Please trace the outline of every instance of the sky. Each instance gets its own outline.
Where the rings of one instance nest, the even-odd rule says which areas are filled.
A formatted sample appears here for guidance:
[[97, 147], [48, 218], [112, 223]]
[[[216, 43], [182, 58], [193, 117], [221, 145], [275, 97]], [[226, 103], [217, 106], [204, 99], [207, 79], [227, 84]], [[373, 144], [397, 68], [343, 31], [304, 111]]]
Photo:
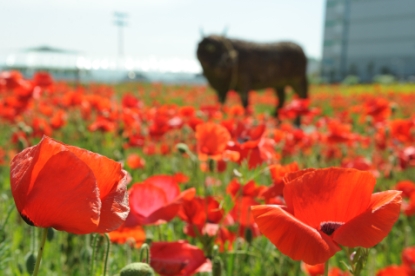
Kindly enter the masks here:
[[101, 61], [118, 57], [118, 29], [114, 24], [114, 12], [127, 13], [127, 25], [123, 28], [124, 46], [124, 59], [129, 59], [133, 63], [137, 61], [164, 62], [165, 66], [173, 66], [178, 63], [190, 67], [197, 63], [196, 48], [203, 35], [226, 33], [226, 37], [244, 39], [258, 42], [293, 41], [301, 45], [309, 57], [321, 58], [325, 0], [258, 0], [120, 0], [16, 0], [10, 1], [0, 0], [0, 38], [0, 56], [6, 57], [22, 49], [44, 45], [71, 50], [79, 51], [83, 56], [100, 58]]

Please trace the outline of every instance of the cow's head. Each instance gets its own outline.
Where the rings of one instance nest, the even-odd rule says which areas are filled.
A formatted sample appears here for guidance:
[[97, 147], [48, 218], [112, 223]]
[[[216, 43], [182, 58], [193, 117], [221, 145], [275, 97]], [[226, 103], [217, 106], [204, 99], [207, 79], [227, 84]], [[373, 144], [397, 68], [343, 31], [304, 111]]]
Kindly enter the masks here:
[[237, 56], [236, 52], [233, 48], [231, 42], [224, 37], [215, 35], [209, 35], [211, 36], [204, 37], [200, 43], [198, 44], [197, 55], [198, 58], [201, 63], [202, 67], [212, 69], [227, 69], [232, 67], [235, 61]]

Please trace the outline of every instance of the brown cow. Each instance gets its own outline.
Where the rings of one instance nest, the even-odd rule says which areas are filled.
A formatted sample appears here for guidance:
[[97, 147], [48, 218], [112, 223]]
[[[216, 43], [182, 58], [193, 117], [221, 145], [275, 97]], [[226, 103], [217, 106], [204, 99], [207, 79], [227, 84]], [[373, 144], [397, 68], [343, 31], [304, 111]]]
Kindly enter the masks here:
[[[220, 103], [225, 103], [227, 93], [230, 89], [237, 91], [241, 98], [244, 107], [248, 107], [248, 92], [251, 90], [262, 89], [270, 87], [275, 89], [279, 101], [274, 114], [278, 118], [278, 110], [283, 107], [285, 99], [285, 94], [284, 90], [287, 85], [291, 86], [300, 98], [308, 98], [308, 85], [306, 73], [307, 59], [301, 47], [295, 43], [289, 42], [270, 43], [264, 44], [250, 42], [234, 39], [229, 39], [222, 36], [214, 35], [207, 36], [199, 43], [197, 51], [197, 56], [202, 66], [204, 75], [210, 84], [216, 90]], [[300, 125], [300, 119], [296, 118], [296, 124]]]

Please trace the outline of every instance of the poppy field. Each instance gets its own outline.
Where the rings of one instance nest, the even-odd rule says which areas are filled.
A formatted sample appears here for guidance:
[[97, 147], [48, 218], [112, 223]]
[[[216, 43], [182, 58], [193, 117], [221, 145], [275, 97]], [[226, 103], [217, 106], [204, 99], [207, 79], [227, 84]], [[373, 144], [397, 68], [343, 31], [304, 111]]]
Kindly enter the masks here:
[[[382, 86], [377, 84], [356, 86], [314, 85], [310, 87], [309, 100], [299, 99], [287, 88], [287, 101], [277, 120], [272, 115], [278, 101], [272, 89], [250, 92], [250, 108], [244, 111], [237, 93], [230, 91], [225, 106], [219, 106], [215, 92], [207, 86], [167, 85], [156, 83], [93, 84], [83, 85], [56, 81], [47, 73], [37, 72], [32, 79], [25, 79], [18, 71], [0, 72], [0, 275], [227, 275], [333, 275], [415, 275], [415, 85], [406, 84]], [[295, 127], [293, 121], [301, 115], [301, 127]]]

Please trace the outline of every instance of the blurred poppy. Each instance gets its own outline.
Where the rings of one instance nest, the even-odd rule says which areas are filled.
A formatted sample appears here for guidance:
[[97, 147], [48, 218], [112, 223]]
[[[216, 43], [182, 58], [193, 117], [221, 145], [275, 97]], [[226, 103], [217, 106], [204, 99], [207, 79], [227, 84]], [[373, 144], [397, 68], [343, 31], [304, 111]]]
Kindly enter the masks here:
[[131, 210], [124, 225], [128, 227], [138, 225], [143, 225], [159, 223], [169, 221], [175, 217], [179, 210], [180, 205], [183, 198], [188, 199], [192, 199], [195, 193], [195, 187], [181, 192], [179, 187], [173, 176], [161, 175], [157, 175], [147, 179], [142, 183], [137, 183], [133, 185], [129, 191], [130, 207]]
[[376, 274], [376, 276], [409, 276], [412, 274], [408, 274], [405, 267], [403, 266], [392, 265], [379, 270]]
[[127, 108], [141, 108], [143, 104], [142, 102], [133, 95], [130, 93], [128, 93], [124, 95], [121, 101], [121, 103], [122, 107]]
[[230, 134], [226, 128], [218, 124], [209, 122], [197, 125], [196, 130], [197, 147], [199, 159], [205, 162], [208, 158], [218, 160], [222, 158], [222, 155], [226, 148], [227, 143], [230, 139]]
[[357, 156], [353, 158], [344, 158], [341, 163], [341, 167], [346, 168], [352, 168], [363, 171], [370, 171], [375, 177], [379, 177], [380, 174], [378, 170], [376, 170], [372, 163], [367, 159], [361, 156]]
[[286, 178], [286, 183], [283, 193], [287, 206], [270, 205], [252, 206], [252, 212], [261, 232], [283, 253], [295, 260], [301, 260], [311, 265], [325, 262], [338, 251], [341, 250], [340, 245], [348, 247], [371, 247], [380, 242], [389, 232], [399, 216], [401, 203], [401, 191], [388, 191], [372, 194], [376, 181], [371, 173], [352, 169], [328, 168], [318, 170], [308, 169], [288, 174]]
[[284, 187], [284, 183], [283, 180], [285, 176], [286, 175], [291, 172], [294, 172], [299, 170], [299, 165], [295, 162], [286, 165], [276, 164], [275, 164], [268, 167], [273, 181], [273, 184], [262, 191], [261, 192], [260, 196], [264, 198], [268, 202], [272, 198], [279, 197], [277, 196], [282, 196], [282, 192]]
[[312, 276], [322, 276], [324, 273], [325, 267], [325, 263], [322, 263], [314, 265], [310, 265], [303, 262], [301, 264], [302, 271], [303, 270], [307, 275]]
[[263, 187], [259, 186], [257, 186], [255, 182], [253, 180], [249, 181], [244, 185], [241, 184], [237, 179], [233, 179], [228, 185], [226, 189], [227, 193], [228, 193], [234, 197], [241, 197], [245, 196], [252, 197], [256, 197], [263, 189]]
[[399, 182], [395, 185], [394, 189], [401, 191], [402, 191], [403, 202], [402, 203], [402, 209], [406, 216], [411, 216], [415, 215], [415, 184], [411, 181], [407, 180], [404, 180]]
[[405, 148], [398, 153], [399, 163], [401, 168], [404, 169], [408, 167], [415, 167], [415, 146], [410, 146]]
[[33, 77], [33, 83], [35, 86], [39, 86], [43, 88], [47, 88], [49, 86], [53, 84], [53, 80], [51, 75], [47, 72], [41, 71], [39, 71], [35, 73]]
[[179, 172], [173, 175], [174, 178], [177, 183], [182, 184], [186, 183], [189, 181], [189, 177], [186, 174]]
[[111, 241], [111, 242], [121, 244], [129, 243], [135, 247], [135, 248], [139, 248], [145, 241], [146, 239], [146, 235], [144, 230], [141, 226], [129, 227], [121, 226], [121, 227], [109, 233], [109, 237]]
[[162, 276], [188, 276], [193, 275], [199, 272], [211, 272], [211, 263], [205, 256], [202, 250], [184, 241], [178, 241], [176, 242], [154, 242], [151, 244], [150, 251], [151, 258], [150, 265], [156, 272]]
[[363, 114], [367, 116], [371, 116], [375, 122], [382, 122], [389, 118], [391, 114], [391, 110], [389, 101], [385, 99], [377, 97], [373, 97], [369, 99], [363, 104]]
[[415, 183], [409, 180], [402, 180], [397, 183], [394, 188], [396, 190], [402, 191], [402, 196], [405, 197], [410, 197], [415, 191]]
[[115, 131], [116, 127], [116, 123], [111, 120], [108, 118], [102, 116], [98, 116], [96, 119], [88, 128], [91, 131], [95, 131], [110, 132]]
[[232, 218], [234, 223], [238, 223], [239, 229], [238, 233], [240, 237], [245, 237], [248, 230], [250, 235], [254, 237], [258, 236], [260, 233], [257, 225], [254, 219], [253, 212], [250, 207], [259, 204], [251, 197], [244, 196], [234, 200], [235, 203], [229, 214]]
[[[205, 235], [212, 236], [216, 235], [219, 228], [218, 224], [222, 220], [224, 212], [219, 203], [212, 197], [208, 197], [204, 198], [200, 197], [196, 197], [190, 200], [184, 200], [179, 210], [178, 215], [183, 221], [187, 222], [185, 233], [193, 237], [200, 235]], [[194, 233], [197, 229], [198, 233]]]
[[25, 149], [14, 157], [11, 163], [10, 177], [12, 193], [18, 210], [22, 217], [28, 224], [40, 227], [52, 227], [56, 229], [77, 234], [83, 234], [95, 232], [103, 233], [111, 231], [119, 227], [126, 218], [129, 211], [126, 187], [126, 172], [122, 170], [120, 164], [103, 156], [88, 151], [83, 149], [63, 144], [45, 136], [38, 145]]
[[391, 120], [389, 123], [390, 129], [390, 133], [392, 137], [393, 138], [399, 141], [399, 142], [406, 143], [414, 141], [415, 136], [414, 135], [415, 126], [413, 121], [410, 119], [404, 120], [406, 119], [394, 119], [396, 120]]
[[126, 159], [127, 164], [131, 169], [135, 169], [144, 168], [145, 164], [145, 160], [142, 158], [137, 154], [130, 154], [129, 156], [128, 154], [127, 161]]

